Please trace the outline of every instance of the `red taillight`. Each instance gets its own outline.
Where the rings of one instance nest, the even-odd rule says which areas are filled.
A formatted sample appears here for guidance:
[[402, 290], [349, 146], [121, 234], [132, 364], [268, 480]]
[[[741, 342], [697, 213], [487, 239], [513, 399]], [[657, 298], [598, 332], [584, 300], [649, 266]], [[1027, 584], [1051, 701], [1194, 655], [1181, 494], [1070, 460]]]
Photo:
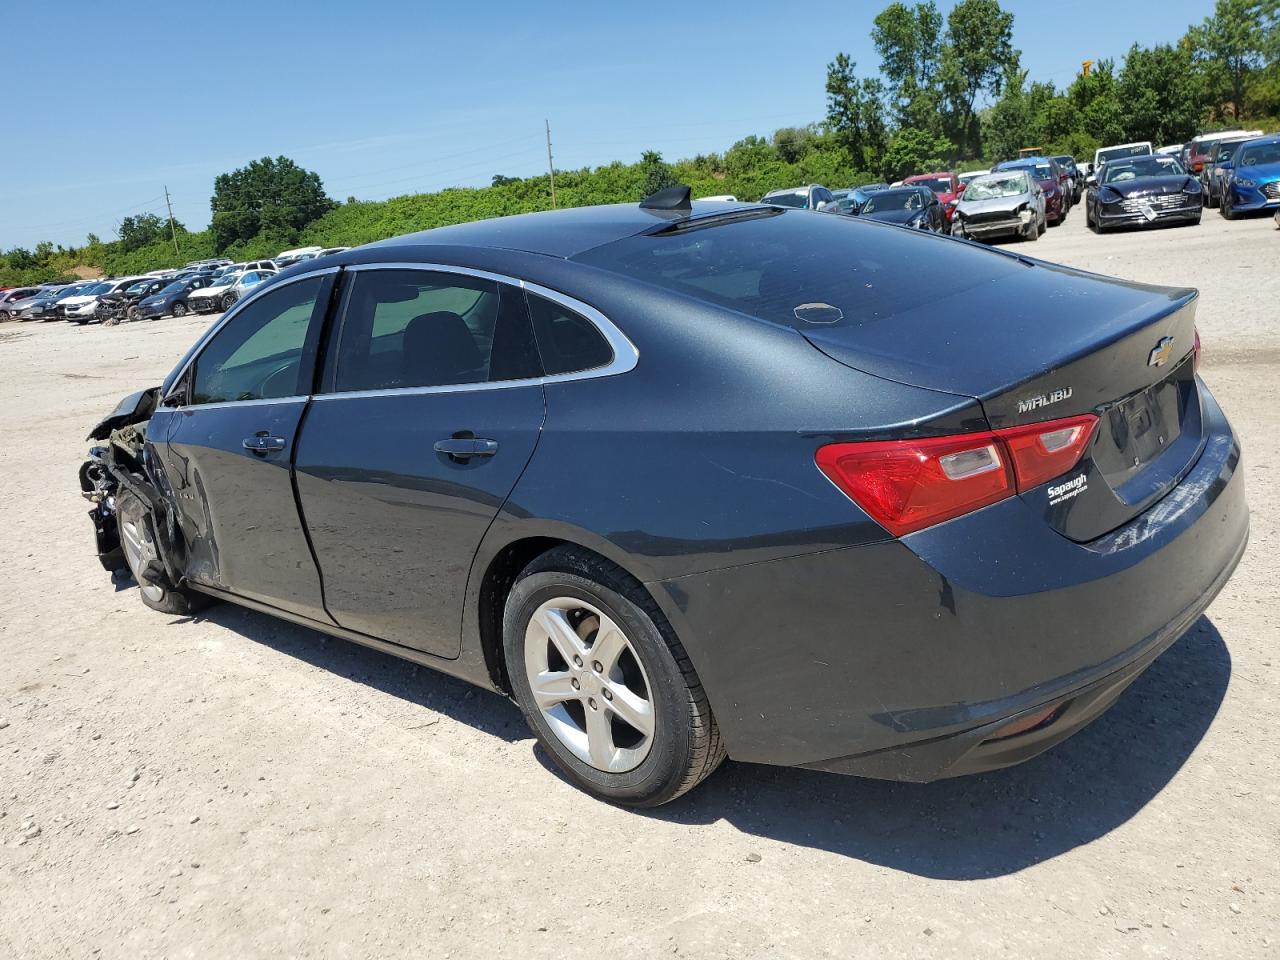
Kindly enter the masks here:
[[1066, 419], [990, 432], [911, 440], [829, 444], [817, 450], [817, 466], [840, 489], [890, 532], [899, 536], [963, 515], [1034, 487], [1071, 469], [1081, 459], [1098, 419], [1091, 414]]
[[1050, 422], [1005, 429], [995, 433], [1008, 447], [1014, 467], [1019, 492], [1025, 492], [1070, 470], [1080, 459], [1097, 423], [1097, 417], [1090, 414]]

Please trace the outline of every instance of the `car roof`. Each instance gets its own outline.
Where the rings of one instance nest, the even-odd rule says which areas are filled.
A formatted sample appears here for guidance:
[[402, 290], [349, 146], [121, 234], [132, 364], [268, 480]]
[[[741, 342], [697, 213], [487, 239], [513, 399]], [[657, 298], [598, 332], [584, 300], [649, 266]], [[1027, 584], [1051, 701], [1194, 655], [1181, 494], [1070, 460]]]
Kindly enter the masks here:
[[615, 204], [522, 214], [441, 227], [384, 240], [335, 255], [335, 262], [356, 262], [372, 251], [395, 248], [451, 246], [509, 249], [567, 259], [595, 247], [636, 235], [675, 219], [721, 216], [734, 211], [760, 208], [759, 204], [723, 201], [693, 201], [688, 211], [644, 209], [637, 204]]
[[952, 175], [950, 171], [935, 171], [937, 172], [922, 173], [910, 176], [904, 179], [904, 183], [912, 183], [920, 180], [941, 177], [949, 177]]

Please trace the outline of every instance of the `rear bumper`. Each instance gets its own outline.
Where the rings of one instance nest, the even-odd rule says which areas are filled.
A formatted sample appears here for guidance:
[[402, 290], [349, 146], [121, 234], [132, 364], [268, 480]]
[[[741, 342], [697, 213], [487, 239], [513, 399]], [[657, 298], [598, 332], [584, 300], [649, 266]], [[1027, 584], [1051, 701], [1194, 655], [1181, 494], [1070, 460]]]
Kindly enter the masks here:
[[[1130, 523], [1088, 544], [1074, 543], [1053, 530], [1017, 497], [905, 538], [699, 574], [653, 584], [698, 668], [732, 757], [746, 761], [799, 766], [885, 778], [921, 781], [985, 770], [1025, 760], [1060, 741], [1094, 718], [1204, 611], [1235, 568], [1247, 543], [1248, 518], [1239, 446], [1223, 414], [1207, 391], [1203, 395], [1208, 441], [1196, 464], [1174, 490]], [[1002, 741], [992, 736], [1013, 720], [1052, 707], [1052, 716], [1034, 729]]]

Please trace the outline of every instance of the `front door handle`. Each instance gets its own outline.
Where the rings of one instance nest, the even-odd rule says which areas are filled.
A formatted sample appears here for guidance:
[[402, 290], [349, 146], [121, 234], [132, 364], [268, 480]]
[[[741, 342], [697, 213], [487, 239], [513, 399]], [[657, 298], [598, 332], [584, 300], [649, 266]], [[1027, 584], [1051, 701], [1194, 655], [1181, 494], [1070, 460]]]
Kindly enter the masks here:
[[269, 434], [263, 433], [242, 440], [243, 448], [256, 454], [265, 454], [284, 450], [287, 444], [284, 438], [270, 436]]
[[491, 439], [471, 437], [453, 437], [437, 441], [434, 445], [434, 450], [438, 453], [444, 454], [456, 460], [464, 461], [474, 457], [487, 457], [496, 454], [498, 447], [498, 442]]

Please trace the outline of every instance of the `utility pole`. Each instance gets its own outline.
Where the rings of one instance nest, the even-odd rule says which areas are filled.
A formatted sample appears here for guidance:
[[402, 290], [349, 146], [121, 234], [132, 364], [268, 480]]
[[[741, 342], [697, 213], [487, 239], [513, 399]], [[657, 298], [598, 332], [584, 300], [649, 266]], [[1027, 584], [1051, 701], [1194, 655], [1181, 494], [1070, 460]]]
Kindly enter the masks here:
[[180, 253], [178, 242], [176, 235], [176, 228], [173, 216], [169, 193], [166, 185], [164, 189], [170, 228], [176, 255]]
[[544, 120], [546, 127], [546, 139], [550, 181], [551, 199], [554, 210], [557, 206], [554, 178], [554, 170], [552, 154], [551, 138], [549, 124], [549, 120]]

